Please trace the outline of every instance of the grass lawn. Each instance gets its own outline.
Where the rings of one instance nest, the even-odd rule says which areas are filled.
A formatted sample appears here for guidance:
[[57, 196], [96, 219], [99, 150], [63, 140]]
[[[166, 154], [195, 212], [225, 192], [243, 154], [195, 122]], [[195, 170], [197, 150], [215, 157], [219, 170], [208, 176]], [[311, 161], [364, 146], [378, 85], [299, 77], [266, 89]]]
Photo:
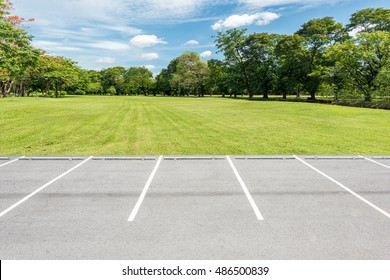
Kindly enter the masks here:
[[246, 100], [237, 100], [217, 98], [122, 97], [69, 97], [56, 99], [34, 98], [7, 98], [0, 100], [0, 155], [8, 156], [17, 155], [162, 155], [255, 154], [390, 154], [390, 111], [344, 107], [316, 104], [273, 102], [250, 102]]

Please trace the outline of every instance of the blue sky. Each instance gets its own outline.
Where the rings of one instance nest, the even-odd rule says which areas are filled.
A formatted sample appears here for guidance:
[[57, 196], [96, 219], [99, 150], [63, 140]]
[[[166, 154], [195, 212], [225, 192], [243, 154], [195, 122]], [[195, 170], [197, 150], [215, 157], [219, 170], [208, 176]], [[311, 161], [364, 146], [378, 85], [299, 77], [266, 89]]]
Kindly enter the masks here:
[[35, 37], [33, 41], [34, 46], [44, 49], [50, 54], [68, 57], [78, 62], [81, 67], [88, 69], [101, 69], [120, 65], [125, 67], [138, 66], [146, 66], [156, 74], [168, 65], [169, 61], [188, 50], [198, 52], [204, 59], [221, 58], [214, 45], [214, 37], [218, 31], [233, 27], [248, 28], [248, 32], [266, 32], [284, 34], [290, 34], [298, 30], [303, 23], [313, 18], [332, 16], [339, 22], [347, 23], [351, 14], [360, 9], [368, 7], [382, 7], [389, 8], [390, 0], [197, 0], [32, 0], [15, 0], [15, 14], [28, 18], [34, 17], [36, 21], [30, 24], [29, 32]]

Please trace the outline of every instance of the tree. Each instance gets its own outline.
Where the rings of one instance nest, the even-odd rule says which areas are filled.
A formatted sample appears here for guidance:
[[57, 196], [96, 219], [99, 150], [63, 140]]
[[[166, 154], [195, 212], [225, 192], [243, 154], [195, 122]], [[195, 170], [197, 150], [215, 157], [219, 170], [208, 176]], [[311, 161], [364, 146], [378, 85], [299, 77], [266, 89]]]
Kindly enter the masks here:
[[370, 33], [361, 33], [354, 39], [350, 39], [342, 44], [331, 47], [327, 52], [327, 56], [337, 62], [332, 70], [334, 74], [336, 72], [338, 77], [343, 80], [344, 87], [351, 85], [359, 91], [364, 97], [365, 101], [371, 101], [374, 93], [380, 90], [380, 85], [383, 84], [383, 77], [386, 77], [390, 66], [390, 33], [381, 31]]
[[[101, 71], [102, 77], [102, 85], [105, 93], [112, 87], [116, 88], [115, 89], [115, 94], [120, 95], [126, 94], [123, 86], [124, 82], [124, 76], [127, 70], [123, 67], [120, 66], [112, 68], [104, 69]], [[114, 94], [112, 90], [110, 90], [110, 94]]]
[[170, 96], [174, 94], [174, 90], [171, 86], [171, 81], [175, 72], [177, 71], [177, 58], [176, 58], [172, 60], [171, 60], [167, 68], [162, 69], [162, 71], [156, 76], [156, 80], [155, 89], [158, 92], [163, 94], [164, 95]]
[[341, 43], [349, 38], [346, 28], [340, 23], [336, 23], [332, 17], [326, 17], [319, 19], [314, 19], [302, 25], [301, 29], [296, 32], [296, 34], [301, 36], [304, 40], [306, 49], [308, 50], [306, 58], [308, 60], [309, 72], [304, 85], [307, 91], [310, 93], [311, 99], [315, 99], [316, 93], [321, 82], [321, 72], [324, 61], [322, 57], [326, 48], [337, 43]]
[[103, 87], [101, 82], [102, 80], [102, 76], [100, 72], [93, 70], [85, 70], [87, 77], [87, 81], [88, 83], [86, 87], [86, 93], [89, 94], [95, 95], [99, 95], [103, 94]]
[[215, 41], [216, 45], [220, 52], [224, 53], [225, 61], [230, 69], [236, 71], [233, 75], [240, 78], [242, 82], [243, 86], [242, 87], [248, 92], [249, 98], [253, 98], [255, 90], [250, 76], [250, 65], [247, 59], [244, 54], [247, 46], [247, 37], [245, 34], [247, 30], [245, 29], [240, 30], [238, 29], [229, 29], [224, 33], [219, 31]]
[[127, 93], [135, 95], [139, 95], [140, 93], [146, 96], [147, 95], [151, 93], [154, 83], [153, 78], [153, 74], [151, 71], [144, 67], [132, 67], [128, 69], [124, 75], [124, 86], [126, 89]]
[[36, 63], [40, 51], [34, 49], [31, 45], [32, 36], [28, 35], [21, 25], [26, 19], [14, 15], [10, 15], [10, 11], [12, 10], [12, 3], [6, 0], [2, 0], [0, 3], [0, 98], [6, 96], [13, 89], [23, 95], [25, 94], [28, 80], [28, 69]]
[[54, 96], [56, 97], [60, 96], [60, 94], [63, 88], [72, 86], [77, 83], [80, 76], [80, 69], [77, 67], [76, 62], [66, 58], [57, 56], [50, 56], [44, 54], [40, 56], [40, 61], [39, 65], [40, 71], [40, 76], [42, 83], [43, 88], [42, 91], [49, 95], [50, 90], [54, 88]]
[[350, 22], [347, 26], [348, 31], [355, 31], [359, 33], [362, 32], [368, 32], [385, 31], [390, 32], [390, 9], [378, 8], [376, 9], [372, 8], [363, 9], [358, 11], [351, 16]]
[[222, 94], [223, 98], [225, 95], [229, 93], [230, 85], [228, 69], [225, 63], [222, 61], [215, 59], [211, 59], [208, 61], [209, 73], [206, 83], [206, 88], [210, 95], [215, 95]]
[[262, 33], [255, 33], [249, 36], [248, 36], [245, 42], [246, 47], [243, 51], [243, 56], [247, 62], [248, 68], [250, 70], [248, 75], [253, 85], [253, 90], [255, 94], [263, 94], [263, 99], [268, 99], [270, 93], [273, 91], [276, 79], [276, 72], [277, 64], [274, 50], [279, 36], [274, 34]]
[[204, 96], [207, 76], [209, 71], [208, 67], [207, 62], [202, 61], [197, 53], [193, 52], [186, 52], [178, 57], [177, 60], [176, 71], [173, 75], [171, 81], [171, 87], [176, 88], [180, 94], [186, 95], [190, 95], [192, 93], [198, 96]]
[[282, 92], [283, 98], [286, 99], [288, 94], [296, 94], [299, 98], [300, 93], [310, 71], [309, 61], [307, 59], [307, 51], [304, 47], [304, 39], [300, 35], [295, 34], [291, 35], [285, 35], [280, 37], [275, 48], [275, 54], [278, 61], [277, 76], [278, 76], [277, 85], [277, 90]]

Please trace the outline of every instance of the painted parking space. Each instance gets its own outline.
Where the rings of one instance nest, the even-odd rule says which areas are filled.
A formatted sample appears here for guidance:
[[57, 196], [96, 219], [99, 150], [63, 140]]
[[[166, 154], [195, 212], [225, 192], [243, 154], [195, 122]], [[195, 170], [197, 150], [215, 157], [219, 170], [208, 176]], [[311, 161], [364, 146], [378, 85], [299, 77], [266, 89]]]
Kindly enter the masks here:
[[[134, 237], [129, 240], [128, 249], [132, 251], [134, 258], [161, 259], [195, 259], [210, 258], [214, 259], [238, 257], [247, 255], [243, 249], [248, 242], [257, 236], [256, 229], [259, 225], [254, 213], [225, 158], [214, 160], [164, 160], [157, 173], [136, 219], [122, 234]], [[253, 228], [246, 231], [243, 226]]]
[[0, 220], [1, 231], [0, 236], [0, 258], [6, 259], [106, 259], [105, 248], [115, 249], [113, 245], [121, 225], [127, 225], [126, 220], [129, 212], [134, 205], [153, 166], [155, 160], [90, 160], [67, 176], [51, 185]]
[[80, 160], [73, 160], [18, 160], [0, 168], [0, 212], [1, 212], [39, 187], [77, 164]]
[[383, 167], [390, 169], [390, 156], [362, 156], [369, 160], [382, 166]]
[[265, 236], [262, 243], [275, 245], [267, 255], [276, 258], [308, 259], [315, 258], [327, 259], [384, 258], [390, 258], [390, 250], [383, 250], [383, 246], [390, 246], [387, 236], [390, 231], [389, 219], [376, 211], [333, 183], [296, 160], [292, 159], [276, 159], [272, 160], [260, 159], [252, 159], [244, 160], [236, 159], [235, 164], [258, 206], [262, 209], [265, 220]]
[[367, 160], [355, 158], [356, 159], [339, 159], [317, 160], [309, 159], [308, 162], [328, 175], [342, 183], [349, 188], [369, 201], [382, 209], [388, 213], [390, 213], [390, 170]]

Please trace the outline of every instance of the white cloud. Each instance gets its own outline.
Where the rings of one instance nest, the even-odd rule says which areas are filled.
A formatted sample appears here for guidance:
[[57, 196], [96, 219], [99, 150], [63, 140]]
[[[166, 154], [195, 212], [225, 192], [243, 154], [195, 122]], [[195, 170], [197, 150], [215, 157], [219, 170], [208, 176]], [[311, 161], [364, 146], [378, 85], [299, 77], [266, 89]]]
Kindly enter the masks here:
[[46, 51], [80, 51], [81, 49], [82, 48], [68, 46], [64, 46], [63, 44], [56, 42], [51, 41], [37, 40], [32, 43], [34, 47], [42, 49]]
[[191, 45], [189, 46], [199, 45], [199, 41], [195, 40], [191, 40], [187, 41], [184, 45]]
[[204, 51], [206, 52], [202, 52], [200, 55], [200, 57], [204, 58], [208, 58], [208, 57], [212, 56], [212, 52], [210, 51]]
[[168, 44], [161, 38], [159, 38], [155, 35], [137, 35], [130, 40], [130, 43], [134, 46], [142, 48], [151, 47], [158, 44]]
[[142, 33], [142, 30], [138, 28], [122, 25], [115, 25], [113, 26], [101, 26], [101, 28], [104, 28], [108, 30], [116, 31], [127, 34], [128, 35], [137, 35]]
[[[366, 30], [365, 29], [363, 26], [359, 26], [354, 29], [350, 31], [349, 30], [349, 35], [354, 38], [356, 38], [359, 33]], [[373, 24], [370, 24], [366, 27], [371, 28], [373, 28], [377, 25]]]
[[142, 66], [148, 69], [148, 70], [152, 70], [156, 69], [156, 66], [154, 65], [144, 65]]
[[157, 53], [143, 53], [145, 54], [141, 54], [141, 58], [144, 60], [154, 60], [159, 58], [159, 54]]
[[252, 14], [234, 15], [230, 16], [224, 20], [220, 20], [213, 25], [212, 24], [212, 29], [214, 30], [218, 30], [226, 28], [235, 28], [239, 27], [253, 24], [260, 25], [266, 25], [279, 18], [281, 16], [280, 15], [270, 12], [258, 12], [260, 13]]
[[119, 42], [109, 41], [98, 41], [100, 42], [96, 42], [88, 44], [87, 44], [88, 46], [93, 48], [109, 50], [114, 51], [122, 51], [130, 49], [130, 46], [127, 44]]
[[113, 64], [116, 60], [115, 58], [109, 57], [101, 57], [103, 58], [99, 58], [96, 62], [96, 63], [101, 64]]

